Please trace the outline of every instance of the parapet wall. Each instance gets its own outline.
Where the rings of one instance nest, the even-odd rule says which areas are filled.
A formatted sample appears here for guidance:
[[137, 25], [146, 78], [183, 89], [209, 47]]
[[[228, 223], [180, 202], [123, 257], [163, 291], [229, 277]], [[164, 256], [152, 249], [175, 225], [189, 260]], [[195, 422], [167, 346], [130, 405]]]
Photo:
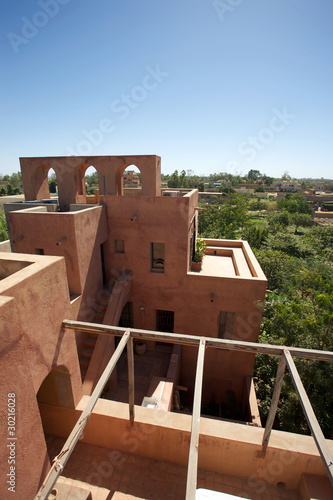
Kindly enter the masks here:
[[[282, 481], [290, 489], [297, 489], [303, 473], [325, 476], [326, 472], [324, 466], [312, 437], [272, 430], [269, 446], [264, 457], [261, 445], [264, 429], [220, 420], [200, 418], [199, 467], [207, 470], [248, 479], [250, 487], [252, 482], [274, 485]], [[152, 459], [186, 465], [188, 460], [191, 426], [191, 416], [135, 406], [135, 422], [133, 430], [129, 427], [128, 405], [99, 399], [85, 429], [83, 441], [89, 444], [141, 455]], [[46, 432], [54, 436], [67, 437], [87, 402], [85, 395], [75, 410], [41, 405], [41, 413]], [[333, 442], [327, 440], [329, 447], [333, 452]]]

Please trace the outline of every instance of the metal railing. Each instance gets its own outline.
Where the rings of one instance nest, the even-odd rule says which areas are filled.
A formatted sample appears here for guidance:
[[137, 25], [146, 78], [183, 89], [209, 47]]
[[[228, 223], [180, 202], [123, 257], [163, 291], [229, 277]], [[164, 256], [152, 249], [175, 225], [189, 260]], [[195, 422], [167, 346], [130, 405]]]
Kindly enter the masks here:
[[187, 478], [186, 493], [186, 500], [194, 500], [197, 483], [197, 475], [200, 417], [205, 349], [210, 348], [256, 353], [279, 356], [279, 361], [272, 399], [262, 441], [262, 452], [266, 452], [277, 409], [286, 367], [289, 371], [310, 429], [332, 484], [333, 486], [333, 458], [320, 427], [295, 365], [292, 357], [333, 362], [333, 352], [306, 349], [232, 340], [225, 340], [208, 337], [150, 331], [131, 328], [124, 328], [70, 320], [63, 320], [63, 328], [103, 335], [110, 335], [122, 337], [106, 368], [100, 378], [86, 406], [58, 456], [53, 460], [53, 464], [34, 500], [46, 500], [68, 460], [103, 390], [123, 351], [127, 347], [129, 398], [129, 414], [130, 426], [134, 426], [135, 418], [134, 395], [134, 369], [133, 338], [140, 339], [167, 342], [175, 344], [198, 346], [198, 355], [195, 382]]

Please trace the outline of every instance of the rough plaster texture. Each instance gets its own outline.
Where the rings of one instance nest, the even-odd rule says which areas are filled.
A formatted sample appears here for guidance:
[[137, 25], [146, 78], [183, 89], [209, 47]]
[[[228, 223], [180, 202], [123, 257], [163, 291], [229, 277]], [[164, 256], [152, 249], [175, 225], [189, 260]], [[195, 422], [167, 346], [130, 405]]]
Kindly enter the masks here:
[[48, 186], [48, 172], [51, 167], [56, 173], [59, 196], [59, 203], [62, 210], [69, 210], [70, 203], [86, 203], [84, 176], [86, 169], [90, 166], [95, 166], [99, 176], [99, 193], [109, 195], [122, 194], [122, 172], [129, 166], [133, 164], [139, 168], [142, 176], [142, 194], [149, 196], [159, 196], [161, 192], [161, 158], [154, 155], [141, 156], [111, 156], [89, 157], [59, 157], [37, 158], [20, 158], [23, 185], [26, 200], [42, 200], [50, 197]]
[[[287, 488], [297, 489], [303, 473], [316, 474], [325, 477], [325, 469], [312, 437], [287, 433], [279, 431], [272, 431], [269, 447], [264, 458], [260, 453], [264, 429], [225, 421], [201, 418], [200, 424], [199, 467], [207, 470], [219, 472], [231, 476], [245, 477], [250, 481], [261, 481], [274, 485], [281, 481], [286, 483]], [[154, 459], [187, 465], [190, 439], [191, 416], [140, 407], [135, 407], [135, 424], [132, 430], [129, 425], [128, 405], [105, 400], [99, 400], [85, 429], [83, 441], [91, 444], [133, 453]], [[87, 401], [86, 395], [75, 411], [62, 408], [54, 409], [46, 405], [41, 405], [41, 412], [49, 433], [66, 438], [71, 429]], [[329, 448], [333, 451], [333, 443], [328, 441]]]
[[[47, 213], [38, 208], [9, 213], [14, 250], [26, 255], [13, 254], [15, 258], [33, 263], [0, 282], [5, 296], [14, 298], [4, 302], [3, 307], [15, 306], [18, 319], [7, 325], [8, 335], [17, 336], [17, 356], [27, 368], [25, 398], [30, 401], [31, 414], [27, 413], [27, 420], [36, 430], [36, 442], [42, 451], [38, 458], [34, 448], [32, 455], [39, 462], [35, 473], [31, 474], [28, 482], [29, 492], [35, 489], [47, 464], [45, 446], [36, 398], [38, 394], [45, 431], [69, 433], [76, 411], [58, 407], [59, 403], [67, 407], [77, 403], [82, 390], [77, 355], [84, 343], [85, 334], [76, 334], [77, 350], [73, 333], [63, 332], [61, 323], [64, 318], [93, 320], [95, 302], [104, 285], [101, 256], [101, 244], [104, 254], [106, 284], [112, 284], [126, 269], [132, 272], [131, 293], [107, 313], [105, 322], [114, 324], [120, 313], [120, 305], [129, 298], [133, 305], [133, 323], [136, 328], [156, 329], [155, 310], [174, 311], [174, 332], [218, 337], [220, 311], [236, 313], [233, 338], [252, 341], [257, 339], [261, 317], [257, 302], [264, 299], [266, 281], [247, 243], [223, 242], [237, 253], [242, 253], [244, 271], [233, 277], [200, 273], [191, 273], [189, 268], [197, 231], [198, 191], [194, 190], [177, 197], [162, 197], [160, 186], [161, 161], [157, 155], [143, 156], [44, 158], [21, 158], [21, 167], [26, 200], [41, 200], [49, 197], [47, 175], [50, 167], [56, 171], [61, 212]], [[175, 447], [179, 446], [178, 462], [186, 463], [189, 439], [189, 417], [165, 413], [167, 419], [151, 439], [147, 437], [152, 428], [151, 413], [137, 409], [139, 418], [149, 418], [136, 426], [136, 435], [127, 434], [128, 418], [113, 419], [108, 446], [116, 433], [118, 440], [125, 438], [130, 441], [121, 445], [127, 449], [139, 441], [139, 452], [164, 455], [173, 459]], [[203, 401], [207, 403], [213, 398], [224, 400], [227, 390], [233, 390], [240, 404], [244, 389], [244, 377], [252, 374], [254, 355], [242, 354], [206, 349]], [[180, 384], [188, 387], [187, 400], [192, 402], [197, 350], [190, 347], [183, 347], [175, 375]], [[100, 206], [66, 212], [74, 204], [81, 207], [87, 202], [83, 174], [91, 164], [95, 167], [99, 175]], [[137, 165], [142, 175], [142, 188], [139, 196], [123, 196], [122, 173], [131, 164]], [[153, 242], [165, 244], [165, 273], [151, 272], [151, 246]], [[93, 415], [88, 433], [98, 440], [109, 431], [110, 419], [105, 414]], [[115, 240], [124, 240], [125, 253], [115, 253]], [[72, 401], [68, 388], [68, 373], [72, 387]], [[215, 443], [212, 435], [212, 444], [208, 448], [211, 457]], [[34, 255], [37, 249], [43, 249], [45, 256]], [[221, 242], [210, 240], [210, 246], [221, 246]], [[170, 390], [167, 398], [169, 407], [172, 395]], [[10, 356], [5, 358], [7, 363], [14, 362]], [[66, 387], [63, 391], [56, 390], [58, 385]], [[19, 384], [20, 379], [17, 375], [12, 378]], [[105, 403], [107, 412], [113, 407]], [[57, 366], [58, 370], [50, 373]]]
[[[13, 265], [20, 267], [20, 263], [31, 263], [0, 281], [0, 324], [1, 348], [0, 352], [1, 374], [1, 391], [0, 418], [3, 423], [7, 422], [7, 394], [15, 393], [16, 412], [15, 435], [17, 441], [15, 466], [17, 474], [16, 493], [18, 498], [32, 498], [49, 465], [36, 396], [43, 381], [55, 366], [64, 366], [70, 374], [73, 408], [82, 396], [82, 389], [75, 340], [73, 336], [66, 334], [62, 328], [62, 319], [70, 313], [70, 307], [64, 259], [56, 257], [47, 257], [16, 254], [6, 254], [5, 259], [13, 261]], [[5, 439], [2, 441], [0, 455], [0, 460], [5, 471], [9, 466]], [[5, 484], [1, 483], [1, 493], [8, 492]], [[6, 435], [7, 425], [2, 429]], [[1, 482], [6, 477], [2, 473]]]

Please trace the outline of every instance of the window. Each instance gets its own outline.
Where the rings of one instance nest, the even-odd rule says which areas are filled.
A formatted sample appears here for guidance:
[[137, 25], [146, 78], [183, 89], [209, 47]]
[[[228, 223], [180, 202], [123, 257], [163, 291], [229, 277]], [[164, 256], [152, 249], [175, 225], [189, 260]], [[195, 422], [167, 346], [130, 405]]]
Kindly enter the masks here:
[[35, 248], [35, 254], [40, 255], [44, 255], [44, 249], [40, 248]]
[[164, 273], [164, 243], [151, 243], [151, 271], [154, 272]]
[[124, 240], [115, 240], [115, 252], [118, 253], [124, 253]]
[[127, 302], [124, 306], [121, 314], [118, 326], [123, 327], [133, 327], [133, 306], [132, 302]]
[[173, 333], [174, 331], [174, 311], [158, 310], [155, 311], [156, 323], [156, 331]]
[[222, 339], [232, 339], [233, 335], [234, 323], [234, 319], [235, 313], [231, 312], [227, 312], [221, 311], [220, 314], [220, 319], [218, 337]]

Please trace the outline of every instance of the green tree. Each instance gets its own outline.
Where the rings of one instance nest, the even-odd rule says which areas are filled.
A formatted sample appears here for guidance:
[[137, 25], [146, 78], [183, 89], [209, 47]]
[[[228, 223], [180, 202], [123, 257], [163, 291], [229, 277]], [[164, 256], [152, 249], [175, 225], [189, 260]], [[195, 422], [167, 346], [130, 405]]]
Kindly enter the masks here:
[[297, 234], [298, 227], [302, 226], [303, 227], [307, 227], [312, 225], [312, 219], [311, 215], [302, 213], [295, 213], [291, 214], [291, 221], [295, 226], [295, 234]]
[[262, 175], [259, 170], [250, 170], [248, 173], [247, 177], [249, 181], [252, 181], [254, 183], [258, 180], [262, 178]]
[[237, 194], [232, 194], [230, 200], [225, 201], [223, 204], [216, 204], [202, 205], [205, 209], [199, 213], [199, 233], [202, 237], [235, 239], [240, 236], [240, 232], [247, 222], [248, 197]]
[[8, 233], [6, 219], [5, 214], [3, 210], [0, 210], [0, 241], [4, 241], [8, 239]]
[[175, 188], [180, 187], [179, 184], [180, 183], [179, 179], [178, 170], [175, 170], [171, 175], [168, 181], [168, 187], [171, 188]]
[[179, 181], [179, 187], [186, 188], [188, 187], [187, 179], [185, 170], [182, 170], [180, 174]]
[[312, 209], [302, 194], [300, 193], [295, 194], [287, 193], [284, 199], [278, 200], [278, 210], [285, 210], [290, 213], [299, 213], [310, 214], [312, 213]]
[[50, 193], [56, 193], [57, 182], [56, 177], [54, 175], [49, 178], [49, 187]]

